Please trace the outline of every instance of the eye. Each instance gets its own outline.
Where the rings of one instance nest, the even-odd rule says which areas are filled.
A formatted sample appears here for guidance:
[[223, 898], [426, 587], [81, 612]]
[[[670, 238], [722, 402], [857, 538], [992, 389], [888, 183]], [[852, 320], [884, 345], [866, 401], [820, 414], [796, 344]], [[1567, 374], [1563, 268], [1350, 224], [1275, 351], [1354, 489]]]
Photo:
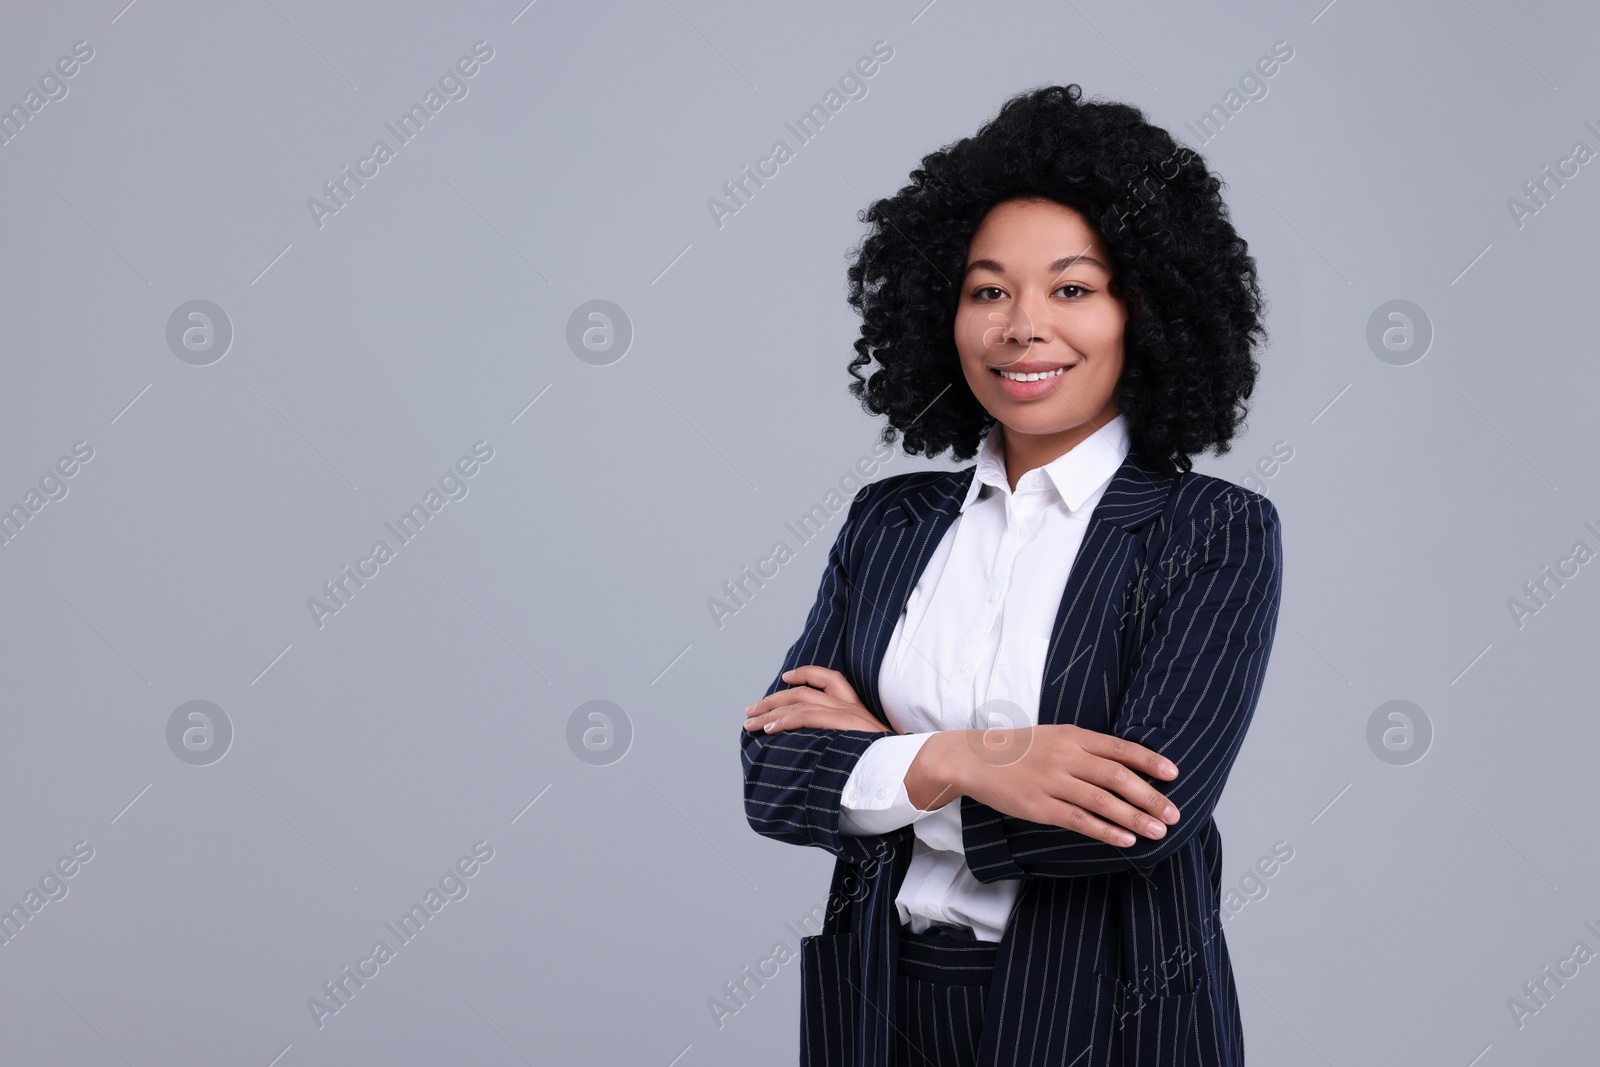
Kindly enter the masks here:
[[1003, 295], [1003, 290], [996, 286], [990, 285], [978, 287], [972, 294], [973, 298], [979, 300], [995, 299], [995, 297], [987, 297], [982, 294], [990, 292]]
[[1073, 283], [1069, 283], [1057, 288], [1056, 293], [1068, 289], [1078, 290], [1083, 295], [1069, 298], [1074, 301], [1083, 299], [1088, 295], [1090, 291], [1084, 287]]

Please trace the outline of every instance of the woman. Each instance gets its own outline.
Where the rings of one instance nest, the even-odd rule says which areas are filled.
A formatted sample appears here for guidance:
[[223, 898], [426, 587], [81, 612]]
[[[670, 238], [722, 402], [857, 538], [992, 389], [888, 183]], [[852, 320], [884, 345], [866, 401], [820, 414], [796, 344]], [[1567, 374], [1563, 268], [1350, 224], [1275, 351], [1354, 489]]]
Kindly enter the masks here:
[[1126, 104], [1082, 101], [1078, 85], [1044, 87], [1011, 100], [975, 135], [925, 157], [906, 187], [863, 213], [871, 228], [849, 269], [851, 303], [864, 318], [850, 388], [910, 453], [978, 460], [964, 471], [907, 473], [864, 486], [850, 506], [804, 630], [765, 697], [748, 708], [742, 741], [747, 819], [764, 836], [826, 849], [837, 857], [827, 914], [802, 944], [802, 1063], [869, 1067], [905, 1064], [1242, 1065], [1239, 1003], [1217, 907], [1222, 845], [1211, 815], [1255, 708], [1272, 643], [1282, 585], [1278, 513], [1263, 496], [1192, 470], [1193, 454], [1230, 449], [1258, 370], [1251, 351], [1265, 336], [1255, 267], [1202, 160]]

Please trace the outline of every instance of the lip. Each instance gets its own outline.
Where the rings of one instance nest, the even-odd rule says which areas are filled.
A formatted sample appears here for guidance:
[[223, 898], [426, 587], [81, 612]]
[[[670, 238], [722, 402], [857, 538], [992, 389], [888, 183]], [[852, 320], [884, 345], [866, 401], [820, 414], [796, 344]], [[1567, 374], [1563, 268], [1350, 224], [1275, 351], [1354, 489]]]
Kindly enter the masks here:
[[1020, 362], [1000, 367], [989, 367], [1003, 393], [1011, 399], [1030, 400], [1048, 395], [1056, 390], [1068, 374], [1064, 374], [1031, 382], [1016, 381], [1002, 376], [1001, 370], [1024, 374], [1043, 373], [1063, 368], [1068, 372], [1078, 364], [1068, 364], [1037, 362]]

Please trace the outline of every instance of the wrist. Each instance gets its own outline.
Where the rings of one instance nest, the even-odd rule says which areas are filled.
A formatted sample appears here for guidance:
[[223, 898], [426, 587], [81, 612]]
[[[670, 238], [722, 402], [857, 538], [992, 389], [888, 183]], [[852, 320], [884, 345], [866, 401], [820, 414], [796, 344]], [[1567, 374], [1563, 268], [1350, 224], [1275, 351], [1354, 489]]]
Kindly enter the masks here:
[[904, 778], [907, 795], [914, 807], [922, 811], [937, 810], [966, 794], [971, 774], [971, 754], [966, 735], [973, 731], [964, 730], [938, 731], [924, 743]]

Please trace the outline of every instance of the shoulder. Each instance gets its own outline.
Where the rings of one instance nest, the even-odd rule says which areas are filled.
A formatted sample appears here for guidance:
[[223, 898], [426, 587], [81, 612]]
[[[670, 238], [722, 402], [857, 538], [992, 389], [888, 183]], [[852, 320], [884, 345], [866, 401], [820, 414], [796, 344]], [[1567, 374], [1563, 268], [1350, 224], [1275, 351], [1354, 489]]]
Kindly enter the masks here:
[[910, 471], [889, 476], [863, 486], [856, 496], [851, 510], [857, 513], [856, 522], [869, 527], [876, 525], [897, 508], [918, 513], [928, 508], [959, 504], [971, 481], [973, 466], [956, 471]]
[[1179, 528], [1191, 524], [1202, 526], [1239, 522], [1276, 528], [1280, 524], [1277, 509], [1266, 496], [1221, 478], [1191, 470], [1175, 476], [1167, 510], [1174, 526]]
[[1220, 478], [1191, 471], [1175, 476], [1163, 533], [1152, 547], [1152, 559], [1160, 559], [1169, 570], [1176, 565], [1186, 572], [1197, 566], [1237, 567], [1263, 575], [1270, 583], [1282, 569], [1282, 540], [1278, 510], [1266, 496]]
[[952, 512], [957, 509], [969, 486], [973, 467], [960, 471], [912, 471], [895, 474], [864, 485], [856, 493], [849, 507], [848, 515], [840, 534], [840, 543], [847, 557], [854, 561], [863, 545], [871, 541], [874, 534], [887, 527], [908, 527], [933, 510]]
[[1283, 574], [1283, 538], [1278, 521], [1278, 510], [1266, 496], [1228, 481], [1192, 471], [1175, 476], [1164, 534], [1152, 548], [1152, 560], [1163, 575], [1194, 574], [1205, 569], [1221, 569], [1251, 575], [1251, 588], [1275, 599]]

